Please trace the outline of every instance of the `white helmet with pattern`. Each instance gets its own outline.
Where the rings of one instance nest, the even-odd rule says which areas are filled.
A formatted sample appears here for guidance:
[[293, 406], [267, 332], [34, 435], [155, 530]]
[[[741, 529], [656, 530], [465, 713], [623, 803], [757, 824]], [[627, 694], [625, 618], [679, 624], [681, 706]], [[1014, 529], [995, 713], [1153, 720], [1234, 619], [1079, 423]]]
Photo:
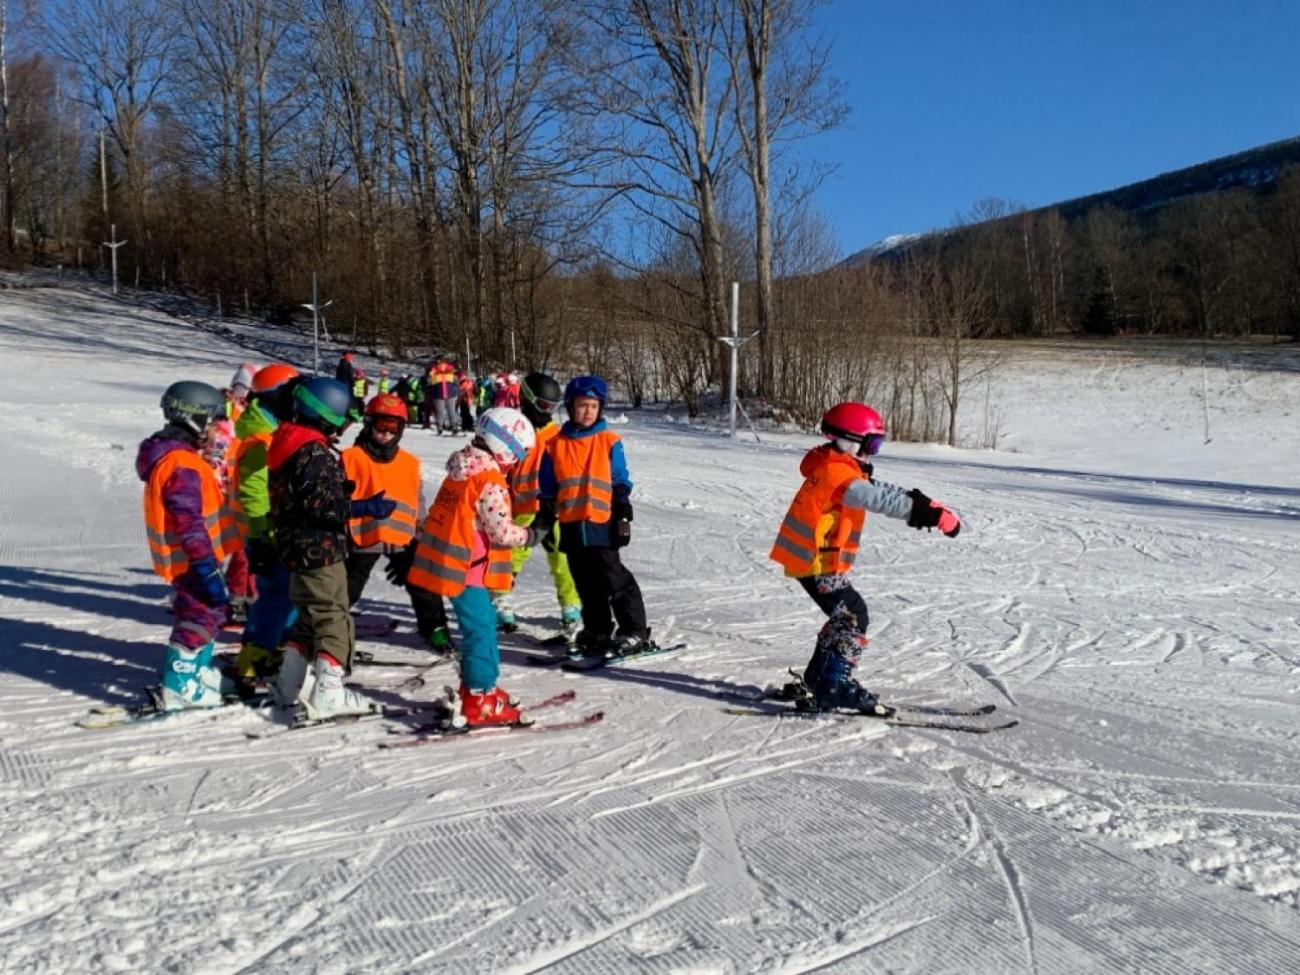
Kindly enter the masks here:
[[523, 461], [536, 442], [534, 428], [519, 410], [505, 407], [495, 407], [485, 411], [478, 419], [476, 425], [476, 435], [500, 465], [507, 466]]

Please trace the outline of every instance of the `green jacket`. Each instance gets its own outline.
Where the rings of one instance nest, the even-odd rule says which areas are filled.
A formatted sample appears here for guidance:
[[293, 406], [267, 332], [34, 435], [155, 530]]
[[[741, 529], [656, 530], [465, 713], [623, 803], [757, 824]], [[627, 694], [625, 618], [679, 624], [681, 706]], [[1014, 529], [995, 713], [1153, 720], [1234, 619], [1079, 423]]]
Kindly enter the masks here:
[[[269, 537], [272, 529], [269, 520], [270, 508], [267, 457], [270, 436], [278, 426], [277, 420], [254, 400], [240, 417], [235, 426], [236, 437], [240, 439], [237, 468], [237, 496], [248, 522], [250, 539]], [[255, 437], [261, 433], [266, 437]]]

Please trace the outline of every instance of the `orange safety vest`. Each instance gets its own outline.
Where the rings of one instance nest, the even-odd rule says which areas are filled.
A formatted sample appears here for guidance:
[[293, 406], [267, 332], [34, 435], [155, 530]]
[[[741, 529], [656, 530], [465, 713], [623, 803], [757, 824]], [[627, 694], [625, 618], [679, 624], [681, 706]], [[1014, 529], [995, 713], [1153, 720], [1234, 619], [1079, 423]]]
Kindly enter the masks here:
[[187, 450], [172, 450], [156, 463], [146, 483], [143, 499], [143, 507], [147, 538], [155, 572], [168, 582], [172, 582], [189, 569], [189, 562], [175, 529], [174, 518], [166, 509], [162, 490], [177, 468], [187, 468], [195, 471], [200, 479], [202, 511], [215, 559], [219, 562], [243, 547], [238, 526], [230, 507], [225, 504], [215, 471], [197, 453]]
[[551, 423], [536, 432], [536, 440], [535, 445], [522, 462], [518, 463], [511, 473], [510, 480], [513, 514], [517, 516], [537, 513], [540, 509], [540, 483], [539, 479], [541, 462], [547, 446], [561, 432], [559, 424]]
[[856, 461], [829, 446], [816, 448], [809, 456], [814, 464], [789, 507], [769, 557], [783, 566], [788, 575], [796, 577], [849, 572], [855, 561], [866, 513], [859, 509], [845, 509], [841, 503], [843, 488], [849, 483], [867, 476]]
[[557, 520], [561, 523], [588, 521], [599, 525], [611, 520], [613, 493], [611, 458], [612, 446], [620, 440], [617, 434], [606, 430], [587, 437], [556, 436], [550, 444], [556, 491]]
[[363, 551], [405, 547], [415, 536], [417, 523], [420, 485], [420, 461], [412, 453], [399, 449], [390, 463], [377, 462], [359, 446], [354, 445], [343, 450], [341, 455], [347, 478], [355, 483], [353, 499], [366, 499], [383, 490], [388, 500], [396, 502], [396, 508], [387, 519], [355, 518], [349, 520], [349, 532], [355, 549]]
[[[407, 581], [420, 588], [449, 597], [457, 596], [465, 590], [470, 569], [476, 533], [476, 504], [484, 488], [491, 482], [507, 488], [505, 476], [498, 468], [477, 472], [465, 480], [444, 479], [434, 502], [431, 506], [420, 531], [419, 542]], [[510, 548], [497, 546], [489, 542], [484, 588], [494, 592], [510, 591], [513, 584]]]

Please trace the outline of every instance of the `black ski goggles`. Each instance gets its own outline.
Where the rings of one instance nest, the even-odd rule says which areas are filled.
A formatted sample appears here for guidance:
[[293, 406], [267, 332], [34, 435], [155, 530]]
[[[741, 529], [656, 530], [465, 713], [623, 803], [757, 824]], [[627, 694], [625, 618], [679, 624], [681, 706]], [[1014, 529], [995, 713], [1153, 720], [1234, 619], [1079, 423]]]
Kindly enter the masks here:
[[549, 414], [554, 412], [561, 403], [557, 400], [551, 400], [536, 396], [527, 386], [523, 386], [521, 391], [524, 399], [532, 405], [540, 412]]

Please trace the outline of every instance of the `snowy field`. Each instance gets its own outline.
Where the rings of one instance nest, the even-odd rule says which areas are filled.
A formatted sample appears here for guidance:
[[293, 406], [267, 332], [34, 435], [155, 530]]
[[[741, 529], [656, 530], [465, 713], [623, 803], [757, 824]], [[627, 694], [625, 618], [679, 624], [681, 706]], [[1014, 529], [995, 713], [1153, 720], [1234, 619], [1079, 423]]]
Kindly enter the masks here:
[[[968, 526], [955, 541], [873, 518], [855, 576], [874, 617], [862, 677], [887, 700], [996, 706], [1020, 727], [986, 736], [887, 727], [873, 721], [731, 716], [720, 693], [769, 684], [806, 660], [820, 618], [808, 599], [765, 557], [812, 436], [776, 435], [741, 445], [649, 412], [624, 414], [637, 517], [626, 560], [640, 579], [658, 639], [689, 644], [680, 654], [583, 675], [523, 666], [521, 638], [505, 644], [503, 685], [534, 701], [571, 688], [577, 699], [538, 718], [558, 721], [603, 709], [602, 725], [554, 734], [477, 736], [391, 752], [384, 720], [250, 739], [245, 732], [276, 729], [274, 716], [239, 708], [97, 733], [73, 726], [94, 705], [126, 702], [155, 677], [168, 631], [164, 588], [150, 572], [133, 461], [136, 443], [159, 425], [159, 392], [180, 376], [224, 383], [255, 337], [205, 330], [82, 291], [0, 291], [0, 864], [0, 972], [618, 973], [987, 972], [1289, 973], [1300, 969], [1300, 386], [1295, 356], [1219, 356], [1204, 376], [1195, 358], [1041, 349], [1014, 354], [987, 390], [972, 391], [964, 430], [977, 443], [987, 407], [998, 415], [999, 451], [887, 444], [876, 475], [956, 505]], [[397, 635], [362, 648], [420, 661], [405, 600], [376, 573], [362, 608], [404, 621]], [[353, 677], [386, 704], [430, 700], [441, 682], [401, 692], [408, 669], [360, 667]], [[521, 616], [542, 628], [557, 614], [540, 557], [520, 577]], [[404, 443], [425, 459], [431, 487], [456, 442], [413, 429]]]

